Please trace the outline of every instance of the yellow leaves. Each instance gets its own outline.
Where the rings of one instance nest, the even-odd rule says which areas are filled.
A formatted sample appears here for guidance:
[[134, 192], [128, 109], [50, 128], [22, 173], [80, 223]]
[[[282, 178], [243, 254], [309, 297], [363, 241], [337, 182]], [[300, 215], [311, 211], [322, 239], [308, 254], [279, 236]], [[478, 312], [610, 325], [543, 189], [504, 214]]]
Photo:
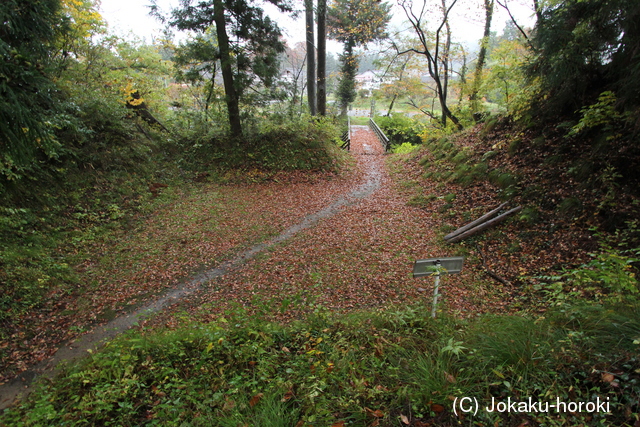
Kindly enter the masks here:
[[125, 99], [125, 103], [132, 106], [138, 106], [144, 103], [146, 101], [139, 94], [138, 90], [134, 88], [132, 83], [133, 82], [129, 81], [126, 86], [122, 89], [124, 94]]
[[63, 12], [71, 19], [73, 29], [80, 38], [88, 38], [95, 34], [103, 33], [105, 29], [105, 21], [97, 9], [98, 3], [93, 0], [62, 0], [61, 3]]
[[128, 103], [133, 106], [137, 106], [141, 105], [144, 101], [145, 100], [141, 98], [139, 99], [132, 98], [129, 100], [127, 100]]

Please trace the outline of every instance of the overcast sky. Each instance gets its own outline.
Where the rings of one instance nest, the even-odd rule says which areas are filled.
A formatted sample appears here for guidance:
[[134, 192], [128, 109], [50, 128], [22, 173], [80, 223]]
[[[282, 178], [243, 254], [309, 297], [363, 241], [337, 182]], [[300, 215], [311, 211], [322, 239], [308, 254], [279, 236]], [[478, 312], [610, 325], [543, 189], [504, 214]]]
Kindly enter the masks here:
[[[126, 37], [133, 35], [145, 39], [148, 43], [162, 34], [162, 24], [148, 15], [150, 0], [103, 0], [99, 11], [108, 23], [111, 32]], [[455, 41], [464, 42], [472, 49], [482, 36], [484, 15], [481, 11], [482, 0], [459, 0], [453, 10], [456, 14], [452, 19], [452, 31]], [[304, 41], [304, 17], [300, 16], [297, 20], [280, 14], [272, 8], [265, 8], [270, 16], [278, 22], [291, 45], [299, 41]], [[510, 0], [508, 4], [517, 18], [520, 25], [532, 25], [532, 18], [533, 12], [529, 4], [532, 0]], [[506, 22], [509, 18], [505, 10], [496, 4], [492, 30], [500, 34]], [[394, 15], [391, 27], [397, 29], [403, 29], [403, 12], [396, 6], [392, 11]], [[158, 4], [163, 10], [168, 12], [171, 8], [179, 5], [179, 0], [158, 0]], [[330, 50], [336, 52], [340, 50], [340, 45], [334, 42], [329, 42], [328, 46]], [[303, 0], [295, 0], [300, 4], [302, 9]], [[413, 1], [418, 4], [419, 0]], [[395, 4], [394, 0], [389, 3]]]

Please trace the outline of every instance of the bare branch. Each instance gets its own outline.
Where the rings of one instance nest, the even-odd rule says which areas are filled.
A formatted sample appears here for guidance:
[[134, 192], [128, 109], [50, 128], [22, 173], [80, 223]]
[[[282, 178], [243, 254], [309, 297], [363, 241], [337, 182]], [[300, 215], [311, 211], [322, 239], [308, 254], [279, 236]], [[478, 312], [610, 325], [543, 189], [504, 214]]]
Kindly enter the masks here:
[[507, 4], [507, 0], [504, 1], [504, 5], [500, 0], [496, 0], [497, 3], [508, 12], [509, 15], [512, 22], [516, 27], [525, 39], [530, 48], [535, 52], [536, 50], [526, 33], [523, 29], [516, 21], [509, 8]]

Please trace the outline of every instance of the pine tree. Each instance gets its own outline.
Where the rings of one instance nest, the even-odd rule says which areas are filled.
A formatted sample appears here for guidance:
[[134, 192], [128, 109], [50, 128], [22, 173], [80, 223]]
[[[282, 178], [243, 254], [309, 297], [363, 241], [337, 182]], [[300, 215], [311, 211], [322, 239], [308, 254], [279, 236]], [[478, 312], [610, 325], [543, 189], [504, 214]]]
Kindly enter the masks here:
[[[203, 33], [214, 26], [217, 39], [217, 57], [220, 61], [231, 133], [235, 137], [242, 137], [243, 132], [240, 114], [240, 101], [245, 91], [257, 76], [266, 87], [270, 85], [278, 72], [278, 54], [285, 52], [279, 28], [259, 7], [253, 6], [250, 0], [207, 0], [203, 1], [181, 0], [180, 7], [172, 11], [168, 24], [181, 30], [189, 30]], [[267, 0], [283, 11], [292, 10], [286, 0]]]
[[344, 43], [344, 51], [341, 57], [342, 64], [340, 81], [337, 92], [340, 103], [342, 114], [346, 114], [348, 104], [354, 100], [356, 95], [356, 83], [355, 78], [358, 68], [358, 59], [354, 50], [371, 42], [384, 39], [387, 35], [386, 27], [390, 19], [390, 5], [377, 0], [334, 0], [328, 11], [328, 24], [330, 37]]

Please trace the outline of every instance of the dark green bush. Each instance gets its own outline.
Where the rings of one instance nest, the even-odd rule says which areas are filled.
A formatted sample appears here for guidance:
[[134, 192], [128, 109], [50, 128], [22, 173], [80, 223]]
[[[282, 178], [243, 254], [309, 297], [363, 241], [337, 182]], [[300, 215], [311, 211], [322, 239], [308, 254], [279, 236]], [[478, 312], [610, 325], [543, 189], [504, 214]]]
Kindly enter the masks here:
[[202, 169], [213, 170], [222, 174], [235, 170], [259, 170], [265, 172], [300, 170], [337, 170], [342, 163], [345, 154], [336, 146], [335, 141], [339, 136], [339, 126], [329, 119], [313, 121], [308, 118], [282, 120], [276, 117], [272, 120], [265, 120], [241, 140], [229, 138], [219, 129], [207, 129], [206, 124], [195, 122], [190, 130], [184, 133], [179, 143], [184, 149], [183, 164]]

